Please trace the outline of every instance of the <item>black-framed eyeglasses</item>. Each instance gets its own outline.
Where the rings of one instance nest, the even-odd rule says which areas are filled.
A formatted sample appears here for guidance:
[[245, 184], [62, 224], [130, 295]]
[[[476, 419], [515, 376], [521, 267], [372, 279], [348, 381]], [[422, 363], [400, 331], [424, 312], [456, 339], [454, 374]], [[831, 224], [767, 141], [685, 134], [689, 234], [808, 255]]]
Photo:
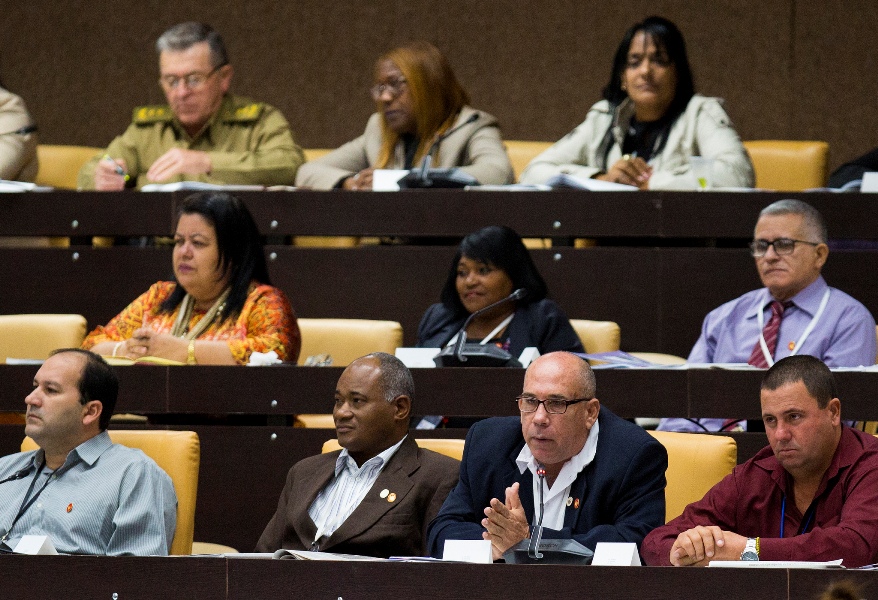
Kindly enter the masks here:
[[773, 245], [775, 252], [779, 255], [788, 255], [793, 253], [797, 243], [806, 244], [816, 246], [821, 244], [809, 241], [786, 238], [778, 238], [772, 241], [761, 239], [754, 240], [749, 244], [750, 252], [753, 257], [763, 257], [767, 252], [769, 247]]
[[400, 95], [407, 84], [407, 81], [403, 76], [392, 81], [389, 81], [385, 83], [377, 84], [370, 88], [370, 93], [374, 101], [379, 100], [384, 94], [386, 92], [390, 93], [391, 97], [395, 98]]
[[211, 77], [228, 63], [222, 63], [208, 73], [193, 72], [180, 77], [173, 75], [166, 75], [159, 78], [159, 82], [162, 87], [168, 90], [173, 90], [179, 87], [181, 83], [189, 90], [194, 90], [205, 84]]
[[556, 399], [540, 400], [535, 397], [526, 395], [523, 395], [516, 398], [520, 412], [525, 413], [529, 413], [536, 412], [542, 403], [547, 413], [552, 414], [564, 414], [568, 406], [582, 402], [587, 402], [592, 398], [582, 398], [570, 400], [560, 399]]

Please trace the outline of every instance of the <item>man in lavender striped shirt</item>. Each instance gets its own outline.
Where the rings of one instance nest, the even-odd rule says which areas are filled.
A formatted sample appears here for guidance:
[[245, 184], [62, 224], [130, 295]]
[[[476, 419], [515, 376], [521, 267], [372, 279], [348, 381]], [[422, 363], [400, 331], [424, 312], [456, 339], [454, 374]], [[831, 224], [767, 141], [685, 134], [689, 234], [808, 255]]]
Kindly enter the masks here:
[[140, 451], [112, 443], [106, 430], [118, 396], [118, 379], [108, 364], [98, 355], [79, 349], [63, 349], [51, 354], [34, 377], [34, 389], [25, 400], [27, 407], [25, 431], [41, 448], [0, 458], [0, 551], [14, 549], [24, 535], [48, 535], [58, 553], [108, 555], [167, 555], [175, 532], [176, 520], [176, 495], [170, 478], [155, 462]]
[[[873, 365], [876, 357], [876, 323], [868, 308], [842, 291], [828, 286], [820, 273], [829, 255], [827, 227], [820, 213], [805, 202], [788, 199], [775, 202], [762, 210], [755, 227], [751, 253], [764, 288], [752, 291], [713, 310], [704, 320], [701, 335], [687, 358], [689, 363], [746, 363], [766, 369], [782, 358], [798, 354], [815, 356], [830, 367], [851, 367]], [[745, 422], [732, 418], [687, 419], [662, 419], [659, 429], [669, 431], [731, 431], [744, 428]], [[772, 318], [772, 303], [782, 304], [785, 308], [779, 311], [780, 321], [774, 337], [776, 348], [770, 349], [765, 331]]]
[[291, 468], [275, 514], [265, 529], [257, 545], [256, 552], [273, 552], [279, 549], [326, 551], [382, 557], [424, 555], [426, 527], [458, 480], [459, 461], [419, 447], [408, 431], [414, 387], [410, 372], [400, 360], [386, 353], [374, 353], [353, 361], [343, 372], [336, 387], [333, 415], [341, 450], [304, 459]]

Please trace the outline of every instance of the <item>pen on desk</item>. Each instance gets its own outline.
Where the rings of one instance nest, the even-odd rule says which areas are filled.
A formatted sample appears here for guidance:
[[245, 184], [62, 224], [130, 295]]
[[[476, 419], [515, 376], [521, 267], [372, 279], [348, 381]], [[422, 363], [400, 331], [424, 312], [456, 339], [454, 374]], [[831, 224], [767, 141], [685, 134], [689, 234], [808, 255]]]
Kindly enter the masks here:
[[127, 181], [130, 179], [129, 173], [128, 175], [123, 168], [111, 158], [109, 154], [105, 154], [103, 158], [113, 163], [115, 168], [115, 172], [119, 175], [123, 176], [124, 180]]

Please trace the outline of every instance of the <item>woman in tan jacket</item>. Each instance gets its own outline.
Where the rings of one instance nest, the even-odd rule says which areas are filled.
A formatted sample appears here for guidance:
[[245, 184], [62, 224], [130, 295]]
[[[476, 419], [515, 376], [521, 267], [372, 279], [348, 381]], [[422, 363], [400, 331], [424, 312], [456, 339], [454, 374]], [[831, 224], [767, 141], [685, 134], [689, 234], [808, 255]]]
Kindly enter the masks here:
[[[458, 167], [482, 184], [504, 184], [513, 182], [513, 171], [504, 147], [497, 122], [492, 115], [470, 108], [468, 95], [456, 78], [447, 60], [437, 48], [427, 42], [419, 41], [389, 51], [378, 59], [375, 69], [375, 85], [369, 90], [378, 110], [369, 118], [364, 134], [327, 155], [300, 167], [296, 180], [297, 186], [319, 189], [371, 190], [373, 169], [409, 169], [419, 165], [426, 154], [431, 151], [432, 165], [440, 167]], [[434, 149], [434, 143], [442, 133], [449, 133]]]

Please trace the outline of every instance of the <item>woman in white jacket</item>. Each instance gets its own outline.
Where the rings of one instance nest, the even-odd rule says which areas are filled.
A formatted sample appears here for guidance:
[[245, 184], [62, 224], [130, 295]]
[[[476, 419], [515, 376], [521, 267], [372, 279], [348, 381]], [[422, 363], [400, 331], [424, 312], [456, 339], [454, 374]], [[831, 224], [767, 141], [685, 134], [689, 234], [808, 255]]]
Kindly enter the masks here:
[[610, 81], [603, 91], [604, 100], [593, 105], [583, 123], [532, 161], [522, 175], [522, 183], [542, 183], [554, 175], [565, 173], [582, 178], [593, 178], [636, 186], [641, 189], [697, 189], [698, 183], [690, 172], [690, 160], [694, 155], [712, 159], [712, 182], [715, 187], [752, 187], [755, 181], [752, 164], [719, 99], [695, 95], [693, 79], [682, 34], [673, 23], [661, 17], [649, 17], [627, 31], [616, 52]]

